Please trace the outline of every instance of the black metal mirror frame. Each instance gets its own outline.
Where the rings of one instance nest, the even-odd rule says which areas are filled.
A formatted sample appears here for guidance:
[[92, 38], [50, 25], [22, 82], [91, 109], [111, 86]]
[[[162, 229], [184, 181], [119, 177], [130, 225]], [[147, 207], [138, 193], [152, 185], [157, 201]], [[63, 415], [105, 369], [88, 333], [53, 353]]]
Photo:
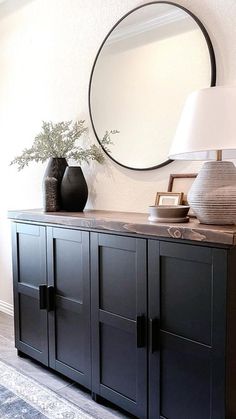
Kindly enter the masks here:
[[106, 151], [103, 146], [102, 146], [95, 128], [93, 119], [92, 115], [91, 104], [91, 92], [92, 80], [97, 61], [101, 51], [106, 41], [115, 28], [128, 16], [132, 13], [146, 6], [154, 4], [165, 4], [172, 5], [181, 9], [191, 16], [197, 24], [201, 30], [205, 38], [209, 53], [211, 66], [211, 82], [210, 87], [215, 86], [216, 82], [216, 64], [215, 55], [212, 43], [210, 38], [206, 29], [200, 20], [194, 14], [184, 7], [180, 5], [173, 2], [165, 1], [152, 1], [139, 6], [126, 13], [125, 15], [121, 17], [108, 33], [102, 43], [98, 51], [93, 64], [89, 82], [88, 98], [89, 112], [90, 117], [93, 130], [96, 138], [98, 142], [107, 156], [116, 163], [121, 166], [128, 169], [140, 171], [157, 169], [166, 165], [174, 161], [169, 159], [160, 164], [151, 167], [145, 168], [135, 168], [127, 166], [119, 162]]

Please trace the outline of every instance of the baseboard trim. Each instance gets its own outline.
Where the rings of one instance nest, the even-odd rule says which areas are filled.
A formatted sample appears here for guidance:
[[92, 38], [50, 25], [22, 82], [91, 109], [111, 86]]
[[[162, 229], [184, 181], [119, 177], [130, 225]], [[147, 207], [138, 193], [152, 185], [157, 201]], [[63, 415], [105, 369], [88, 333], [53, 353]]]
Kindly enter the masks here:
[[2, 312], [9, 315], [13, 316], [13, 305], [5, 302], [1, 300], [0, 301], [0, 312]]

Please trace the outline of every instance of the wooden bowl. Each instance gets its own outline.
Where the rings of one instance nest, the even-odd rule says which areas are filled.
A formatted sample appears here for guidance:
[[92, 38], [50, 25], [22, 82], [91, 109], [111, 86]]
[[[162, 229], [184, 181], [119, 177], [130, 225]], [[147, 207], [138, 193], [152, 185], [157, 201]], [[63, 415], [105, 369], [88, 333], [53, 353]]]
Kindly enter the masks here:
[[187, 215], [190, 207], [186, 205], [167, 206], [161, 205], [163, 206], [160, 205], [156, 206], [149, 206], [149, 220], [152, 221], [160, 221], [164, 220], [172, 222], [183, 222], [188, 220]]

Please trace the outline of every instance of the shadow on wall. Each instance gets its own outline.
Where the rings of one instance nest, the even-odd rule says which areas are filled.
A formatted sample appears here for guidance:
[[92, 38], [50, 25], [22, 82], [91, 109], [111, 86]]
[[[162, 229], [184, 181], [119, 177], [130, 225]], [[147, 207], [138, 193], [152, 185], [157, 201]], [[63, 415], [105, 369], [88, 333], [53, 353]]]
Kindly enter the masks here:
[[4, 18], [13, 13], [14, 13], [19, 9], [25, 6], [29, 3], [31, 3], [36, 0], [0, 0], [0, 19]]

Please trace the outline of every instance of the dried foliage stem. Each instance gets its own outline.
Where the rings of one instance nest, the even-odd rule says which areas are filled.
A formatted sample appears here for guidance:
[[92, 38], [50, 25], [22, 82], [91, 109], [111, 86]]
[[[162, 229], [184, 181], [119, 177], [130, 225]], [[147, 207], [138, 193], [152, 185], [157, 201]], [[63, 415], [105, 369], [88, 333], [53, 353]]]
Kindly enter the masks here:
[[[76, 162], [80, 164], [84, 162], [88, 163], [93, 160], [103, 164], [104, 156], [100, 147], [99, 147], [94, 144], [84, 147], [76, 143], [81, 140], [84, 134], [88, 133], [88, 128], [84, 126], [85, 120], [81, 120], [76, 122], [68, 121], [63, 121], [57, 123], [42, 121], [42, 128], [40, 133], [35, 138], [32, 147], [24, 149], [21, 155], [14, 158], [10, 164], [17, 164], [18, 170], [22, 170], [26, 166], [32, 161], [40, 162], [44, 162], [51, 157], [71, 159], [75, 160]], [[101, 144], [105, 150], [109, 151], [108, 146], [112, 144], [111, 136], [120, 132], [116, 130], [112, 130], [110, 131], [106, 131], [102, 140], [101, 139]]]

